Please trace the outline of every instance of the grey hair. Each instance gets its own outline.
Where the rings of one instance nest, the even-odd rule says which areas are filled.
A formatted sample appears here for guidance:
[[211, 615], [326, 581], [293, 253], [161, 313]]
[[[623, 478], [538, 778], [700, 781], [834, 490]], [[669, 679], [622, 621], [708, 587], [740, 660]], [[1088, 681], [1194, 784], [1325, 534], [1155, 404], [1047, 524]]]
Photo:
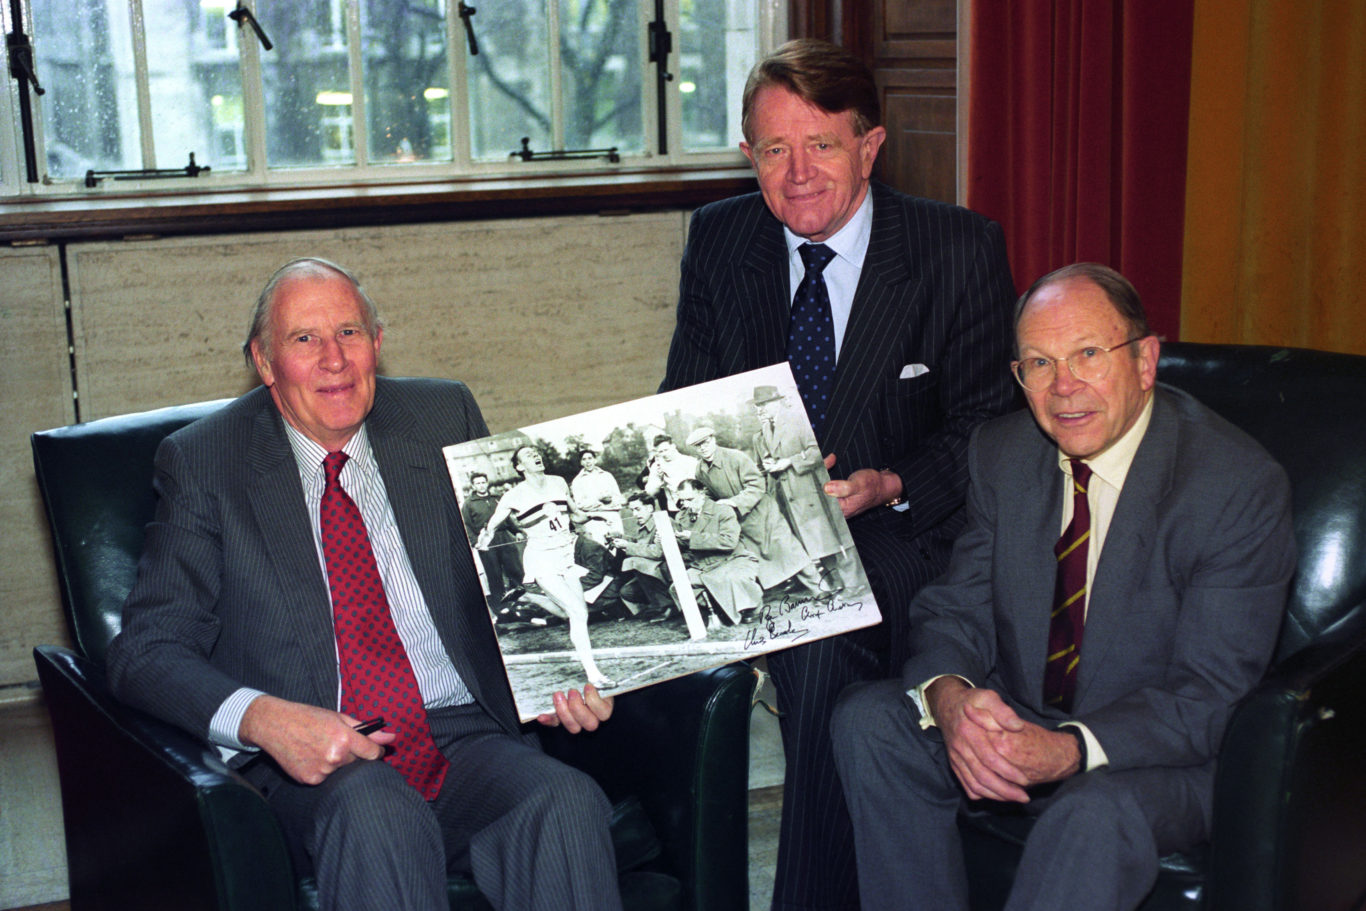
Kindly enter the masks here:
[[271, 317], [273, 307], [280, 285], [296, 275], [329, 271], [346, 279], [355, 290], [362, 303], [362, 316], [367, 333], [373, 338], [383, 326], [375, 304], [356, 276], [349, 270], [329, 260], [318, 257], [301, 257], [290, 261], [278, 269], [272, 274], [259, 294], [253, 309], [246, 339], [243, 345], [243, 353], [248, 366], [254, 367], [251, 347], [253, 342], [260, 340], [263, 354], [268, 361], [272, 353]]

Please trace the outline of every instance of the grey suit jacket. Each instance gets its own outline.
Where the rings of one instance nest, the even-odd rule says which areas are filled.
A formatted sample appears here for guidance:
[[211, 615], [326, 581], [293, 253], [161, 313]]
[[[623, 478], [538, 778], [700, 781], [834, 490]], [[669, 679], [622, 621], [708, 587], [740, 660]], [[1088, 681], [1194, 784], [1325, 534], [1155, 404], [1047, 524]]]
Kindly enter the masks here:
[[[243, 685], [286, 699], [335, 709], [338, 683], [332, 617], [294, 457], [279, 414], [266, 389], [258, 387], [214, 414], [169, 436], [157, 451], [154, 483], [159, 499], [154, 521], [149, 525], [137, 580], [124, 607], [123, 628], [108, 650], [108, 678], [118, 698], [207, 739], [209, 722], [226, 697]], [[440, 446], [486, 435], [485, 423], [467, 387], [453, 381], [380, 378], [367, 430], [407, 554], [448, 654], [479, 704], [509, 731], [517, 731], [517, 718]]]
[[[971, 428], [1011, 406], [1015, 389], [1009, 375], [1013, 287], [1000, 226], [966, 209], [900, 194], [874, 181], [871, 237], [845, 334], [821, 448], [838, 456], [832, 475], [844, 478], [858, 468], [891, 468], [900, 474], [915, 533], [933, 529], [960, 514], [966, 483], [964, 457]], [[683, 261], [677, 318], [661, 392], [785, 361], [791, 297], [788, 256], [781, 225], [756, 193], [707, 205], [694, 213]], [[917, 363], [928, 369], [922, 376], [900, 378], [903, 368]], [[956, 530], [956, 523], [943, 531], [947, 540]]]
[[[1270, 659], [1295, 561], [1288, 481], [1284, 472], [1256, 442], [1181, 391], [1158, 385], [1151, 422], [1126, 478], [1096, 571], [1090, 596], [1073, 717], [1091, 728], [1116, 770], [1143, 767], [1212, 767], [1231, 708], [1257, 682]], [[1054, 444], [1038, 428], [1027, 410], [984, 424], [970, 446], [969, 527], [956, 543], [948, 572], [912, 604], [912, 654], [902, 674], [908, 688], [941, 674], [957, 674], [998, 691], [1024, 718], [1051, 728], [1069, 717], [1042, 702], [1044, 664], [1056, 562], [1051, 548], [1060, 534], [1063, 478]]]

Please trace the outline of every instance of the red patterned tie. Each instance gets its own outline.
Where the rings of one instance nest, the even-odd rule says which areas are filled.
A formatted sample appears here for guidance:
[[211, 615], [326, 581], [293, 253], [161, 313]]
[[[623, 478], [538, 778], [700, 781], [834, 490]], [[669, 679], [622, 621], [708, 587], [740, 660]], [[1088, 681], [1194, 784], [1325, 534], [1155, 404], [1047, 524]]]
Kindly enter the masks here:
[[331, 594], [342, 685], [341, 711], [360, 719], [383, 715], [387, 728], [398, 735], [385, 758], [428, 801], [438, 794], [449, 764], [432, 739], [416, 678], [392, 619], [366, 529], [357, 506], [341, 486], [338, 477], [348, 457], [344, 452], [331, 452], [324, 461], [326, 483], [320, 504], [321, 532]]
[[1071, 459], [1074, 509], [1072, 519], [1053, 549], [1057, 558], [1057, 578], [1048, 639], [1048, 652], [1044, 683], [1044, 699], [1046, 704], [1056, 705], [1070, 714], [1075, 693], [1084, 628], [1087, 593], [1086, 581], [1088, 550], [1091, 528], [1087, 489], [1092, 473], [1091, 469], [1078, 459]]

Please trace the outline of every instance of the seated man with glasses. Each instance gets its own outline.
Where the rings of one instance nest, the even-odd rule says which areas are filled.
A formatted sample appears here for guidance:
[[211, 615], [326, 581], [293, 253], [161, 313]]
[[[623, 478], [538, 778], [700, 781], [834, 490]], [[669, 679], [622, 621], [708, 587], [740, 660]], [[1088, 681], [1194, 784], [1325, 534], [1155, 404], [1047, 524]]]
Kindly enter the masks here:
[[968, 909], [968, 891], [956, 821], [957, 813], [1014, 815], [1033, 819], [1007, 909], [1133, 909], [1154, 885], [1160, 854], [1189, 848], [1208, 837], [1216, 756], [1232, 706], [1257, 682], [1269, 660], [1295, 561], [1287, 476], [1256, 442], [1184, 393], [1155, 383], [1159, 347], [1132, 284], [1108, 267], [1078, 263], [1037, 280], [1016, 305], [1016, 375], [1030, 408], [983, 424], [968, 448], [968, 527], [956, 542], [948, 571], [911, 603], [911, 652], [900, 679], [856, 685], [843, 693], [832, 726], [836, 759], [854, 823], [860, 894], [866, 908]]

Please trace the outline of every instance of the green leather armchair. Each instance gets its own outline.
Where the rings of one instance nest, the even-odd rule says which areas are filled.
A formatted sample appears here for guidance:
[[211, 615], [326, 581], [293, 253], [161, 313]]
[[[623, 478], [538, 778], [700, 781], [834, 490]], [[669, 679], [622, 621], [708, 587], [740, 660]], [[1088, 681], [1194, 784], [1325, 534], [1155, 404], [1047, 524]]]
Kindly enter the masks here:
[[[165, 435], [225, 403], [211, 402], [104, 419], [32, 435], [36, 474], [50, 523], [65, 610], [75, 648], [39, 646], [34, 656], [54, 730], [62, 795], [72, 909], [266, 911], [317, 907], [313, 882], [295, 876], [277, 821], [259, 794], [199, 740], [121, 704], [108, 692], [102, 667], [107, 646], [120, 626], [121, 605], [134, 580], [145, 525], [153, 516], [152, 461], [156, 447]], [[613, 834], [627, 911], [741, 911], [748, 907], [747, 844], [748, 734], [754, 676], [738, 664], [680, 678], [618, 697], [613, 721], [591, 735], [570, 736], [552, 728], [540, 732], [547, 751], [593, 774], [614, 804]], [[490, 907], [467, 877], [449, 879], [451, 909], [486, 909]]]
[[[1272, 665], [1262, 682], [1236, 709], [1224, 738], [1217, 775], [1212, 838], [1197, 851], [1163, 857], [1158, 883], [1139, 911], [1357, 911], [1366, 906], [1366, 628], [1366, 357], [1273, 347], [1171, 343], [1163, 346], [1158, 379], [1187, 391], [1259, 440], [1290, 474], [1299, 561]], [[975, 823], [960, 817], [975, 911], [1000, 908], [1008, 893], [1025, 831], [1012, 822]]]

